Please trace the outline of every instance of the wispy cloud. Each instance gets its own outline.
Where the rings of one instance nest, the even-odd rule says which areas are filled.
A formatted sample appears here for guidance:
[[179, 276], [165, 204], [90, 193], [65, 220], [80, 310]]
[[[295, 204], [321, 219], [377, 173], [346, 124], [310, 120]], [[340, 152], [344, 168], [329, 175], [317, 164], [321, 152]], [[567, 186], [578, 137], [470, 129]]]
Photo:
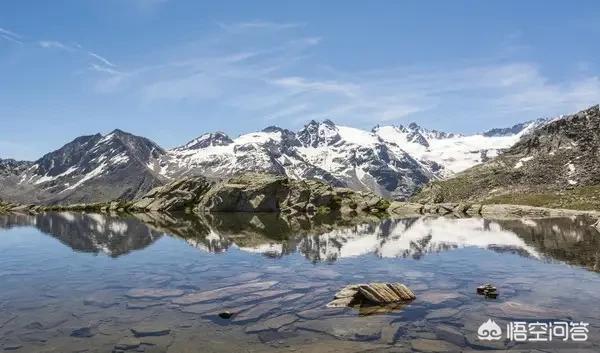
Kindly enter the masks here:
[[0, 38], [2, 38], [8, 41], [19, 44], [23, 44], [22, 40], [22, 36], [14, 32], [0, 27]]
[[193, 104], [203, 107], [210, 104], [226, 109], [237, 117], [256, 118], [284, 125], [304, 123], [307, 119], [329, 118], [351, 125], [374, 125], [378, 123], [393, 123], [419, 119], [469, 121], [487, 119], [495, 121], [509, 120], [516, 121], [573, 111], [600, 101], [600, 78], [592, 75], [559, 80], [551, 79], [543, 74], [539, 65], [534, 62], [508, 60], [504, 57], [483, 61], [392, 67], [346, 72], [333, 67], [314, 66], [314, 49], [323, 43], [321, 37], [304, 36], [302, 31], [282, 31], [282, 29], [301, 29], [303, 25], [255, 21], [230, 24], [219, 24], [220, 32], [198, 41], [201, 45], [192, 44], [182, 51], [177, 48], [162, 54], [166, 59], [161, 59], [126, 70], [116, 70], [104, 62], [93, 69], [102, 75], [96, 84], [97, 89], [104, 93], [128, 93], [138, 97], [140, 104], [151, 106], [167, 102]]
[[89, 67], [92, 71], [98, 72], [115, 76], [121, 75], [122, 73], [116, 69], [116, 65], [103, 56], [92, 51], [88, 50], [78, 43], [71, 45], [55, 40], [44, 40], [36, 42], [40, 47], [46, 49], [54, 49], [72, 53], [81, 56], [86, 56], [94, 60]]
[[38, 41], [39, 46], [46, 49], [58, 49], [68, 51], [72, 51], [75, 49], [74, 48], [59, 41], [51, 40], [41, 40], [43, 41]]
[[89, 51], [88, 50], [88, 54], [92, 57], [106, 65], [111, 67], [115, 67], [115, 65], [107, 59], [104, 57], [96, 53]]

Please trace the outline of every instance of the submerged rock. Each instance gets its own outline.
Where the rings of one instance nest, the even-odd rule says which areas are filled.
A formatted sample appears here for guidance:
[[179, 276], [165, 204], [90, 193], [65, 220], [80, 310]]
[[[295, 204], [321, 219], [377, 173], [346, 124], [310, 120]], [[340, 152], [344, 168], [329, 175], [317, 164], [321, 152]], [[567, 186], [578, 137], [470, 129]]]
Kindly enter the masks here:
[[342, 307], [360, 304], [382, 305], [394, 303], [399, 303], [414, 300], [416, 297], [412, 290], [400, 283], [373, 283], [369, 284], [362, 284], [346, 286], [335, 295], [335, 299], [326, 306], [331, 307]]
[[94, 335], [91, 328], [89, 327], [81, 327], [83, 328], [76, 329], [72, 331], [70, 335], [71, 337], [86, 338], [93, 337]]
[[140, 346], [141, 342], [137, 339], [133, 338], [124, 338], [119, 341], [114, 347], [117, 350], [129, 350], [134, 349]]
[[175, 289], [166, 289], [144, 288], [135, 288], [137, 289], [132, 289], [128, 291], [125, 295], [130, 298], [139, 299], [161, 299], [171, 297], [177, 297], [181, 296], [185, 294], [183, 290]]
[[169, 328], [161, 326], [157, 326], [149, 324], [142, 324], [135, 327], [131, 328], [131, 332], [137, 337], [155, 336], [159, 336], [168, 335], [171, 331]]

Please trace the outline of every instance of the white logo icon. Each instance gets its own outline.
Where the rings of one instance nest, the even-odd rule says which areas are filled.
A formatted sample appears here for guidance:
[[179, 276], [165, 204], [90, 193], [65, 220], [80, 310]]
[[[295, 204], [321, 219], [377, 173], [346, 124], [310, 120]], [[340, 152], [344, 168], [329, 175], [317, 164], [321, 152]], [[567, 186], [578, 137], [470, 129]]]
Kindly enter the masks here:
[[485, 340], [489, 341], [500, 340], [502, 337], [502, 331], [501, 327], [492, 320], [488, 318], [488, 321], [484, 322], [478, 329], [477, 333], [480, 340]]

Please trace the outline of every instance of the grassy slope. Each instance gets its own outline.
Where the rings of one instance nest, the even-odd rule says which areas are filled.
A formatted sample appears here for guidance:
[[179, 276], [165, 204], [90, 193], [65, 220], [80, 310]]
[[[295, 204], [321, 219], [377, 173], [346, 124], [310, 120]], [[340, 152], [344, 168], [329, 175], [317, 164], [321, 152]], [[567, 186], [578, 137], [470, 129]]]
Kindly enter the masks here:
[[477, 166], [457, 175], [453, 178], [442, 181], [436, 181], [431, 183], [413, 197], [410, 201], [424, 203], [457, 202], [473, 202], [485, 204], [513, 204], [555, 208], [563, 208], [581, 210], [600, 210], [600, 185], [570, 187], [562, 189], [545, 184], [541, 182], [524, 184], [520, 182], [516, 171], [504, 167], [511, 164], [515, 161], [507, 161], [500, 158], [494, 163]]

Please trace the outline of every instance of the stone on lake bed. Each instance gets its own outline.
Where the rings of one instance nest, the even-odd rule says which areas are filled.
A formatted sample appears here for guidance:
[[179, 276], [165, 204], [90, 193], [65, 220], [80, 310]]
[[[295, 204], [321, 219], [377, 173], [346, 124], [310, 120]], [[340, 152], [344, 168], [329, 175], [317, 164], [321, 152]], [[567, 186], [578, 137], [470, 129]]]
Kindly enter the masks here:
[[411, 347], [414, 351], [425, 352], [460, 352], [461, 348], [451, 343], [439, 340], [418, 338], [420, 339], [415, 339], [410, 342]]
[[251, 333], [263, 331], [268, 330], [277, 330], [284, 326], [288, 325], [298, 320], [298, 316], [291, 314], [285, 314], [283, 315], [267, 319], [248, 326], [245, 330], [246, 333]]
[[140, 346], [141, 342], [137, 339], [129, 337], [130, 338], [125, 338], [120, 340], [114, 347], [115, 349], [120, 350], [129, 350], [134, 349]]
[[265, 281], [263, 282], [254, 282], [236, 286], [230, 286], [212, 290], [191, 293], [174, 299], [171, 303], [179, 305], [190, 305], [234, 296], [238, 296], [258, 291], [263, 291], [269, 289], [277, 284], [277, 281]]
[[416, 298], [415, 294], [406, 286], [400, 283], [371, 283], [367, 284], [348, 285], [336, 293], [334, 300], [327, 305], [329, 307], [339, 307], [352, 306], [358, 304], [385, 305], [385, 304], [398, 303], [410, 301]]
[[145, 298], [152, 299], [159, 299], [171, 297], [177, 297], [181, 296], [185, 293], [183, 290], [175, 289], [165, 289], [143, 288], [135, 288], [137, 289], [132, 289], [128, 291], [125, 295], [130, 298], [139, 299]]
[[2, 346], [2, 348], [6, 351], [11, 351], [18, 350], [23, 347], [23, 345], [14, 343], [10, 343]]
[[164, 304], [163, 302], [152, 302], [145, 301], [141, 302], [127, 302], [126, 308], [129, 309], [138, 309], [138, 310], [150, 308], [151, 307], [160, 306]]
[[148, 324], [141, 324], [132, 328], [131, 327], [131, 332], [137, 337], [155, 336], [159, 336], [168, 335], [172, 331], [168, 328], [163, 326]]
[[463, 295], [458, 293], [450, 292], [435, 292], [427, 292], [419, 295], [419, 300], [426, 302], [430, 304], [436, 305], [452, 300], [461, 300], [467, 298]]
[[83, 328], [76, 329], [72, 331], [70, 335], [71, 337], [84, 338], [89, 338], [94, 336], [94, 334], [91, 329], [90, 327], [81, 327]]

